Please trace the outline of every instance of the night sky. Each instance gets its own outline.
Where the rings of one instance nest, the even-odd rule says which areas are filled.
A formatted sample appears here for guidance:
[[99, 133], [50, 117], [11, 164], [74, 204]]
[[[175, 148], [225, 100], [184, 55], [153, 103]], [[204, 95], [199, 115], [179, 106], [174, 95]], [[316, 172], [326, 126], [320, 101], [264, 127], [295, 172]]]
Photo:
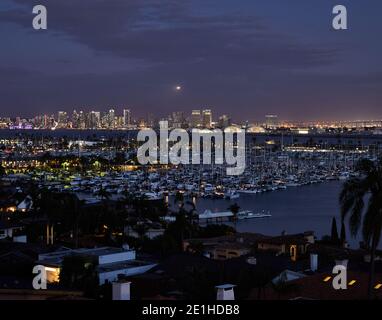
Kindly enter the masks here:
[[[119, 113], [123, 107], [131, 107], [134, 117], [143, 116], [150, 112], [160, 116], [179, 110], [189, 113], [193, 109], [207, 107], [212, 109], [215, 117], [224, 113], [231, 114], [234, 120], [262, 120], [265, 114], [276, 113], [283, 119], [295, 120], [362, 119], [382, 118], [382, 1], [378, 0], [180, 0], [173, 1], [158, 0], [0, 0], [0, 116], [29, 116], [61, 110], [105, 110], [114, 105]], [[335, 32], [332, 28], [332, 7], [337, 4], [347, 5], [349, 30]], [[46, 5], [48, 10], [48, 31], [37, 31], [32, 28], [32, 7], [37, 4]], [[177, 85], [183, 86], [181, 91], [174, 90]]]

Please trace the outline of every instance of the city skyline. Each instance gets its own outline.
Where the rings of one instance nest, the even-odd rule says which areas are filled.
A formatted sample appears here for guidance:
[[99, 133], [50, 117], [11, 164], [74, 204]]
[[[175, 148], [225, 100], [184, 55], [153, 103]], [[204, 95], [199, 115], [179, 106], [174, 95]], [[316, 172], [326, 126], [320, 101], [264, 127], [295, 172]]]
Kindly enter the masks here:
[[265, 130], [292, 129], [300, 130], [302, 132], [309, 132], [308, 128], [327, 129], [335, 128], [342, 129], [354, 129], [358, 130], [373, 129], [379, 129], [374, 132], [380, 134], [379, 128], [382, 128], [382, 119], [361, 119], [350, 121], [342, 120], [320, 121], [293, 121], [279, 118], [278, 114], [265, 114], [262, 119], [257, 119], [241, 121], [237, 121], [229, 114], [221, 114], [215, 113], [215, 109], [207, 108], [193, 109], [191, 113], [186, 113], [182, 111], [173, 111], [164, 117], [160, 117], [156, 114], [152, 113], [148, 113], [143, 117], [136, 116], [135, 111], [130, 108], [124, 108], [110, 107], [109, 109], [85, 111], [78, 109], [74, 109], [69, 112], [65, 111], [58, 111], [47, 114], [40, 114], [29, 117], [18, 116], [13, 118], [0, 116], [0, 129], [116, 129], [133, 129], [149, 127], [152, 128], [159, 128], [159, 121], [167, 121], [170, 128], [206, 128], [210, 129], [217, 128], [225, 128], [231, 126], [239, 126], [249, 129], [250, 132], [264, 132]]
[[0, 35], [7, 44], [2, 51], [0, 86], [0, 109], [9, 116], [47, 114], [59, 110], [70, 111], [75, 106], [91, 106], [94, 110], [106, 105], [133, 105], [140, 117], [152, 112], [162, 117], [176, 109], [190, 114], [196, 106], [214, 106], [219, 114], [231, 114], [237, 121], [260, 118], [265, 114], [277, 113], [282, 119], [303, 120], [348, 120], [380, 118], [381, 84], [381, 66], [379, 62], [382, 46], [376, 39], [381, 26], [378, 14], [382, 6], [379, 2], [371, 0], [361, 3], [342, 1], [347, 6], [349, 17], [349, 30], [335, 32], [331, 27], [333, 1], [327, 0], [307, 4], [303, 1], [286, 2], [242, 1], [239, 9], [230, 1], [193, 2], [188, 4], [170, 1], [162, 2], [151, 0], [144, 3], [135, 0], [123, 2], [67, 2], [41, 1], [48, 9], [48, 30], [40, 31], [33, 30], [31, 24], [31, 4], [26, 0], [4, 0], [0, 6]]

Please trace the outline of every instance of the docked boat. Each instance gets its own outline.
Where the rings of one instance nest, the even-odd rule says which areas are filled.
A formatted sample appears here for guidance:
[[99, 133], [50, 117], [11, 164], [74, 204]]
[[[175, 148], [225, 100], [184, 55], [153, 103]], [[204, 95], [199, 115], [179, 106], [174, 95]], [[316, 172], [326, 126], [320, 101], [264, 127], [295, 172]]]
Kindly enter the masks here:
[[231, 211], [215, 212], [210, 211], [212, 210], [205, 210], [204, 213], [200, 214], [199, 215], [199, 219], [210, 219], [223, 218], [232, 217], [233, 215]]
[[233, 190], [231, 190], [227, 191], [224, 195], [224, 199], [225, 198], [230, 200], [237, 199], [240, 197], [240, 194], [237, 192]]
[[243, 210], [245, 211], [240, 211], [237, 216], [238, 219], [240, 220], [258, 218], [267, 218], [273, 216], [268, 212], [266, 212], [264, 211], [260, 213], [255, 213], [249, 210]]

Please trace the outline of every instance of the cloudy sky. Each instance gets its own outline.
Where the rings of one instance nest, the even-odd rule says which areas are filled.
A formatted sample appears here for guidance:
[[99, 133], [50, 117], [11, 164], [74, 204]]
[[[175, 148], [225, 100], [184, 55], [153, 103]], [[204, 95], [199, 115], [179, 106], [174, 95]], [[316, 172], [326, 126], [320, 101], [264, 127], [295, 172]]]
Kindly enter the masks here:
[[[152, 113], [162, 116], [173, 111], [181, 110], [187, 113], [196, 108], [211, 107], [216, 115], [228, 113], [236, 120], [260, 120], [268, 113], [277, 113], [281, 119], [297, 120], [382, 118], [382, 1], [376, 0], [194, 0], [0, 0], [0, 116], [30, 116], [41, 113], [51, 113], [61, 110], [105, 110], [114, 105], [120, 113], [123, 107], [130, 107], [137, 118]], [[349, 30], [336, 32], [332, 28], [332, 7], [337, 4], [347, 5]], [[44, 4], [48, 10], [48, 31], [37, 31], [32, 28], [32, 7], [37, 4]], [[183, 86], [181, 91], [174, 90], [177, 85]]]

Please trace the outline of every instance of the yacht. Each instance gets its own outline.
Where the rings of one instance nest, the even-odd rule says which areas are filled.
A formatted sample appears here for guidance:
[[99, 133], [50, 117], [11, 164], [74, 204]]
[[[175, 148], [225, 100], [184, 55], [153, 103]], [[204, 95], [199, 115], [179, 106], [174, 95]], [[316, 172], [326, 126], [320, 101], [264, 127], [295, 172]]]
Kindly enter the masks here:
[[268, 212], [266, 212], [264, 211], [260, 213], [254, 213], [253, 211], [247, 210], [243, 210], [245, 211], [240, 211], [237, 216], [238, 219], [240, 220], [258, 218], [267, 218], [273, 216]]

